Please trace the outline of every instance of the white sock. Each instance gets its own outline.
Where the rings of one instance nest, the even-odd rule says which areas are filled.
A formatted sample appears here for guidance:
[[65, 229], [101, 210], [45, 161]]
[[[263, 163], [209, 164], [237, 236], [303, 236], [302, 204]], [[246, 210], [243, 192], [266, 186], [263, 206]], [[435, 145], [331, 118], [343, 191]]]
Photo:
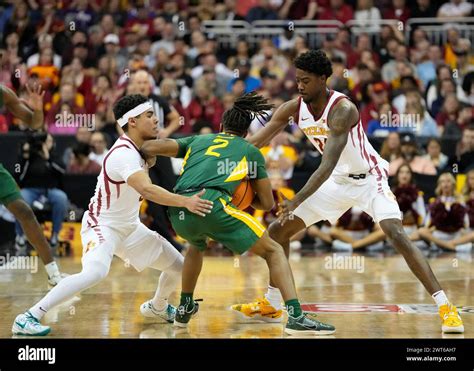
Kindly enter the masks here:
[[49, 277], [51, 277], [55, 275], [59, 275], [60, 273], [59, 269], [57, 265], [56, 261], [52, 261], [52, 262], [45, 265], [45, 268]]
[[[183, 259], [181, 255], [172, 265], [164, 270], [160, 276], [157, 289], [154, 296], [152, 300], [153, 307], [158, 311], [162, 311], [167, 308], [168, 302], [168, 298], [175, 290], [181, 278], [182, 273]], [[151, 266], [151, 268], [160, 269], [158, 266]]]
[[51, 291], [29, 310], [32, 315], [39, 320], [46, 314], [48, 310], [72, 297], [83, 290], [96, 284], [106, 277], [108, 273], [109, 267], [97, 262], [92, 262], [87, 264], [80, 273], [68, 276], [61, 280]]
[[153, 308], [157, 311], [160, 312], [164, 311], [167, 308], [168, 304], [168, 300], [164, 298], [158, 298], [154, 297], [152, 301]]
[[265, 295], [265, 297], [270, 303], [274, 308], [278, 310], [281, 309], [281, 303], [282, 299], [281, 294], [279, 289], [271, 286], [269, 284], [267, 292]]
[[438, 308], [445, 304], [449, 303], [448, 299], [444, 291], [442, 290], [439, 291], [434, 293], [432, 296], [438, 307]]

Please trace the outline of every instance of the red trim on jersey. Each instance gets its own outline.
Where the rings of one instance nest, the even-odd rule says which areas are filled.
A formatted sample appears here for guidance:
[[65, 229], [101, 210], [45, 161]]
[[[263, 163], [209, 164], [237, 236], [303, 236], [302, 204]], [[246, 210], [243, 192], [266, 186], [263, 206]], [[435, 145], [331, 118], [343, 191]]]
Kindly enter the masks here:
[[105, 238], [103, 236], [99, 227], [96, 227], [92, 228], [96, 234], [99, 238], [99, 243], [101, 243], [105, 242]]
[[90, 218], [97, 226], [98, 222], [96, 218], [94, 217], [93, 212], [93, 202], [91, 201], [89, 205], [89, 212], [88, 214]]
[[361, 151], [362, 158], [366, 160], [370, 170], [371, 167], [369, 157], [366, 151], [365, 146], [365, 136], [363, 131], [362, 130], [362, 125], [358, 125], [358, 134], [359, 144]]
[[313, 117], [314, 121], [318, 121], [320, 119], [324, 112], [334, 92], [334, 90], [330, 90], [330, 93], [327, 99], [327, 101], [324, 107], [318, 117], [316, 117], [316, 115], [313, 110], [310, 104], [307, 104], [305, 103], [309, 111]]
[[104, 158], [102, 166], [106, 180], [107, 180], [114, 184], [122, 184], [126, 182], [124, 181], [115, 181], [110, 178], [107, 173], [106, 166], [106, 161], [112, 152], [116, 149], [121, 147], [125, 147], [129, 149], [131, 149], [128, 145], [124, 144], [123, 144], [112, 148], [107, 154]]
[[120, 196], [120, 184], [116, 184], [117, 200]]
[[100, 213], [102, 205], [102, 194], [101, 189], [99, 186], [98, 200], [97, 198], [98, 203], [97, 212], [97, 217], [101, 216], [100, 215]]
[[110, 190], [109, 181], [104, 177], [104, 182], [106, 194], [106, 205], [107, 211], [110, 207], [110, 200], [111, 194]]
[[132, 144], [135, 149], [136, 149], [140, 156], [142, 158], [146, 160], [144, 156], [140, 151], [139, 149], [133, 141], [128, 138], [126, 138], [123, 134], [119, 139], [127, 141]]

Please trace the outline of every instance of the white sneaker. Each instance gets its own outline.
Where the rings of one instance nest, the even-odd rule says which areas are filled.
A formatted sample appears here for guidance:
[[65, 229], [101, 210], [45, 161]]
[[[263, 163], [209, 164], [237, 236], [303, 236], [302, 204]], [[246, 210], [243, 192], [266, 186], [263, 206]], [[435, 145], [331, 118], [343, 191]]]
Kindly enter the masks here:
[[334, 240], [332, 243], [332, 248], [337, 251], [352, 251], [352, 245], [349, 243], [344, 242], [339, 240]]
[[48, 277], [48, 284], [52, 287], [56, 286], [62, 279], [68, 276], [69, 276], [69, 274], [63, 273], [58, 272], [50, 277]]
[[24, 313], [17, 316], [12, 327], [12, 333], [15, 335], [22, 335], [43, 336], [47, 335], [52, 329], [48, 326], [44, 326], [28, 311]]
[[152, 299], [140, 305], [140, 311], [143, 316], [147, 318], [161, 319], [169, 323], [173, 323], [175, 318], [176, 311], [175, 307], [169, 304], [167, 306], [163, 311], [158, 311], [153, 307]]
[[468, 243], [461, 244], [456, 246], [455, 248], [456, 252], [466, 252], [471, 251], [473, 245], [472, 242], [468, 242]]

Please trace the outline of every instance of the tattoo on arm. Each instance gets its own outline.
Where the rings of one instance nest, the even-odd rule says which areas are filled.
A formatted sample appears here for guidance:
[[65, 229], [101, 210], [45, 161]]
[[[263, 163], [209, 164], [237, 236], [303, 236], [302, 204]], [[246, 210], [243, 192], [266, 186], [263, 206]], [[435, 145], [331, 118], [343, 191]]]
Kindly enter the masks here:
[[359, 117], [358, 111], [354, 104], [347, 99], [343, 99], [332, 109], [328, 117], [328, 124], [330, 127], [330, 132], [324, 150], [321, 163], [318, 169], [314, 172], [305, 185], [297, 194], [294, 198], [294, 204], [299, 205], [311, 195], [327, 180], [333, 171], [347, 142], [349, 133], [352, 127], [357, 121]]

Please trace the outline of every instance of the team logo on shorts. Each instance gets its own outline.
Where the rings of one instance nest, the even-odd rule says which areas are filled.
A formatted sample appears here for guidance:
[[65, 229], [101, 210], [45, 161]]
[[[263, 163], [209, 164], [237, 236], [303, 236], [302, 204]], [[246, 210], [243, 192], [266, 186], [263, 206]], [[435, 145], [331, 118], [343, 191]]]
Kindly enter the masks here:
[[87, 245], [86, 246], [86, 251], [85, 251], [86, 253], [90, 250], [94, 248], [96, 245], [97, 244], [93, 241], [89, 241]]

